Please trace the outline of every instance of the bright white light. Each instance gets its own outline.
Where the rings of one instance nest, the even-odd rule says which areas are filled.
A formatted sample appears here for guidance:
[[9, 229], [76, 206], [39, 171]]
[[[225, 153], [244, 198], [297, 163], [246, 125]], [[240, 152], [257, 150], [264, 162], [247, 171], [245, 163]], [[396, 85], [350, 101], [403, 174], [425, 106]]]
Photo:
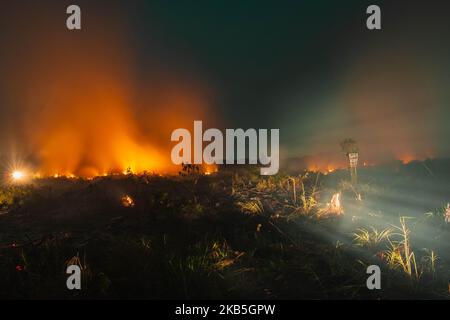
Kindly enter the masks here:
[[24, 172], [16, 170], [17, 171], [13, 171], [12, 176], [12, 178], [17, 181], [18, 181], [22, 180], [25, 176]]

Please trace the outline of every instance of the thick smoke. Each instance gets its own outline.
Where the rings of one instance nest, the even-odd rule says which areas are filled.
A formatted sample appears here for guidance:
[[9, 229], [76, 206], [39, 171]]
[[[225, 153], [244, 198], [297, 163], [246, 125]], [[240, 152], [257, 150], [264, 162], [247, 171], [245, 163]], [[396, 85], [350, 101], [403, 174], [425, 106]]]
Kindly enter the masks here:
[[125, 22], [116, 11], [101, 12], [106, 8], [91, 8], [83, 12], [83, 27], [81, 31], [68, 31], [65, 27], [65, 3], [47, 5], [28, 3], [22, 6], [9, 4], [7, 12], [2, 12], [1, 17], [0, 39], [2, 48], [0, 64], [1, 142], [0, 150], [5, 158], [14, 155], [15, 159], [34, 166], [33, 170], [43, 175], [68, 175], [91, 176], [123, 171], [129, 169], [133, 171], [168, 172], [178, 170], [170, 162], [170, 132], [177, 127], [191, 127], [194, 119], [208, 120], [206, 90], [192, 78], [180, 73], [174, 74], [165, 69], [163, 63], [153, 64], [152, 70], [138, 69], [134, 59], [135, 54]]

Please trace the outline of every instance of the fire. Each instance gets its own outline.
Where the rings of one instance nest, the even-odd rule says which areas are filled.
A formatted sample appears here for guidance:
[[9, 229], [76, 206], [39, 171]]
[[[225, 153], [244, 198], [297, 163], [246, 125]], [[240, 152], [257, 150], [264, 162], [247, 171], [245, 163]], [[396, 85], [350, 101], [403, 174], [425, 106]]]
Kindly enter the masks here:
[[448, 223], [450, 223], [450, 203], [448, 203], [446, 207], [445, 215], [444, 219], [445, 217], [445, 222]]
[[133, 199], [128, 195], [126, 195], [121, 198], [121, 202], [124, 207], [134, 207], [135, 204]]
[[403, 164], [407, 164], [411, 162], [412, 161], [417, 159], [418, 158], [411, 154], [405, 154], [407, 155], [400, 156], [399, 159]]
[[307, 168], [308, 171], [315, 172], [319, 172], [325, 174], [323, 175], [327, 175], [334, 172], [338, 169], [339, 169], [339, 166], [331, 165], [327, 165], [323, 166], [319, 165], [309, 165]]
[[206, 175], [210, 175], [218, 171], [218, 169], [217, 165], [203, 165], [203, 173]]
[[339, 193], [335, 193], [332, 197], [328, 207], [328, 213], [332, 214], [341, 215], [342, 215], [344, 211], [340, 200], [341, 194]]
[[[13, 142], [19, 153], [30, 154], [33, 164], [43, 177], [74, 177], [91, 178], [107, 174], [120, 174], [129, 167], [132, 173], [178, 173], [179, 167], [172, 164], [170, 156], [171, 143], [169, 134], [175, 129], [189, 126], [195, 119], [214, 120], [209, 111], [209, 101], [211, 94], [209, 87], [189, 71], [182, 71], [175, 67], [148, 61], [152, 68], [138, 68], [135, 57], [138, 47], [130, 46], [126, 20], [108, 15], [98, 19], [89, 31], [70, 37], [64, 28], [52, 28], [45, 26], [43, 30], [38, 30], [30, 20], [16, 25], [18, 37], [2, 61], [10, 61], [19, 49], [21, 64], [3, 65], [0, 82], [5, 81], [12, 84], [5, 90], [6, 100], [15, 101], [10, 128], [0, 127], [1, 132], [15, 131], [16, 137]], [[56, 12], [36, 7], [39, 13], [33, 12], [33, 16], [47, 17], [46, 21], [52, 21], [60, 15]]]

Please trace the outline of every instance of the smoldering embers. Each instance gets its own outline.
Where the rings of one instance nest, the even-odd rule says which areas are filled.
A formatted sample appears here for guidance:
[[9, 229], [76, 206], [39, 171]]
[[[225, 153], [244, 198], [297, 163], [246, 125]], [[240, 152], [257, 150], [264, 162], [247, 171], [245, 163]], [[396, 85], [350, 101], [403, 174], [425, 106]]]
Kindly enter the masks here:
[[[225, 129], [225, 148], [224, 145], [224, 135], [219, 129], [211, 128], [203, 132], [202, 121], [194, 121], [194, 125], [193, 138], [189, 129], [179, 128], [173, 131], [170, 140], [179, 142], [173, 148], [171, 154], [172, 162], [177, 165], [183, 164], [224, 164], [224, 148], [226, 152], [225, 164], [245, 164], [248, 158], [248, 164], [260, 164], [264, 166], [260, 170], [261, 175], [273, 175], [277, 173], [279, 169], [279, 129], [270, 129], [270, 156], [268, 143], [269, 129], [248, 129], [245, 131], [242, 129]], [[209, 143], [203, 148], [204, 141]], [[247, 144], [248, 146], [248, 157], [246, 157], [247, 153]]]

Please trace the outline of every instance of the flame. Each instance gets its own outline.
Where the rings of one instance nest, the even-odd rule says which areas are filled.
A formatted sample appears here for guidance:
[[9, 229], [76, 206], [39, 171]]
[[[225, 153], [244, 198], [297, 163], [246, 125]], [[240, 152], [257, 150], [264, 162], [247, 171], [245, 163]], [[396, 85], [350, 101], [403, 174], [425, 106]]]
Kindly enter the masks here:
[[206, 175], [210, 175], [214, 173], [218, 172], [218, 166], [213, 164], [209, 165], [208, 164], [204, 164], [203, 167], [203, 173]]
[[420, 159], [412, 154], [406, 154], [404, 155], [398, 157], [400, 158], [398, 158], [403, 164], [407, 164], [415, 160], [419, 160]]
[[446, 223], [450, 223], [450, 203], [448, 203], [445, 210], [445, 217], [444, 215], [445, 221]]
[[342, 215], [344, 211], [341, 202], [340, 197], [340, 193], [334, 193], [329, 204], [328, 211], [330, 214]]
[[135, 204], [133, 199], [128, 195], [126, 195], [121, 198], [121, 202], [124, 207], [134, 207]]
[[[0, 32], [13, 32], [15, 42], [1, 53], [5, 55], [0, 64], [0, 82], [8, 83], [7, 90], [0, 92], [9, 101], [14, 101], [8, 122], [11, 128], [0, 127], [0, 132], [15, 132], [11, 142], [23, 154], [32, 155], [34, 171], [39, 172], [42, 177], [82, 177], [87, 178], [124, 172], [141, 173], [176, 173], [180, 169], [173, 165], [170, 158], [171, 141], [170, 134], [175, 128], [190, 127], [195, 119], [210, 120], [207, 99], [209, 91], [205, 84], [192, 80], [195, 76], [176, 68], [176, 73], [169, 70], [165, 65], [156, 63], [146, 70], [135, 65], [135, 49], [129, 41], [126, 25], [119, 13], [110, 12], [108, 16], [98, 15], [96, 23], [89, 27], [89, 32], [70, 33], [64, 28], [54, 27], [53, 22], [59, 21], [60, 11], [36, 5], [29, 18], [18, 5], [16, 9], [25, 14], [24, 22], [18, 23], [8, 20], [8, 27]], [[49, 22], [40, 28], [34, 28], [34, 16]]]
[[336, 170], [344, 168], [344, 166], [342, 166], [332, 163], [334, 164], [326, 164], [320, 163], [322, 164], [311, 164], [307, 166], [307, 170], [309, 171], [316, 172], [320, 172], [324, 174], [325, 175], [327, 175], [336, 171]]

